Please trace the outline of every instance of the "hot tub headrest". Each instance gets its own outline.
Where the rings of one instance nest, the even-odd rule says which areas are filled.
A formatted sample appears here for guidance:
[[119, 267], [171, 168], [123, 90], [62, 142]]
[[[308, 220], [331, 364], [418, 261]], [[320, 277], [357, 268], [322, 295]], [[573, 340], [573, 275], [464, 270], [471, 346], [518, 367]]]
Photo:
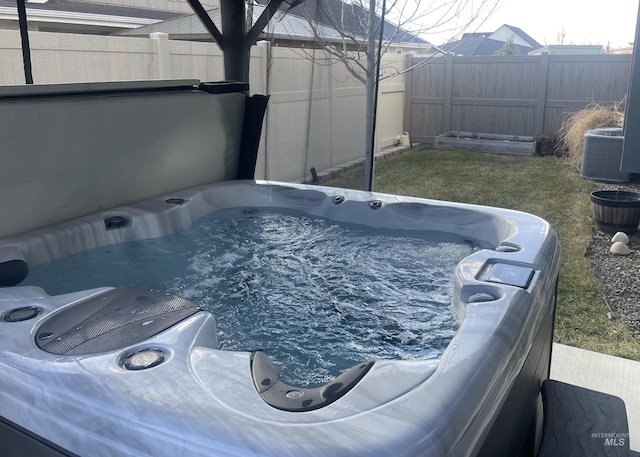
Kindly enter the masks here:
[[252, 363], [252, 372], [254, 384], [261, 398], [272, 407], [291, 412], [301, 412], [319, 409], [337, 400], [344, 395], [360, 381], [372, 366], [373, 362], [361, 363], [347, 370], [333, 380], [323, 386], [315, 388], [300, 388], [289, 385], [281, 381], [279, 371], [266, 354], [258, 351], [254, 355]]
[[11, 259], [13, 260], [0, 261], [0, 287], [12, 287], [23, 281], [27, 276], [29, 271], [27, 262], [21, 259]]

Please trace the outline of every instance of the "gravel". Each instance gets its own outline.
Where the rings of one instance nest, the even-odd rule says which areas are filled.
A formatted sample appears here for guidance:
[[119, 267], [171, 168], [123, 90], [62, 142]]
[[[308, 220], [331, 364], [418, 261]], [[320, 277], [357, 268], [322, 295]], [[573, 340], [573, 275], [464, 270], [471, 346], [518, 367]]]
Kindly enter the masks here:
[[[629, 237], [631, 254], [626, 256], [620, 255], [613, 255], [609, 251], [613, 234], [609, 234], [595, 230], [593, 236], [586, 253], [596, 274], [602, 282], [606, 301], [610, 309], [609, 318], [619, 319], [626, 324], [633, 337], [640, 339], [640, 231]], [[603, 190], [624, 190], [640, 193], [640, 176], [634, 174], [630, 183], [615, 184], [603, 183], [598, 183], [598, 187]]]

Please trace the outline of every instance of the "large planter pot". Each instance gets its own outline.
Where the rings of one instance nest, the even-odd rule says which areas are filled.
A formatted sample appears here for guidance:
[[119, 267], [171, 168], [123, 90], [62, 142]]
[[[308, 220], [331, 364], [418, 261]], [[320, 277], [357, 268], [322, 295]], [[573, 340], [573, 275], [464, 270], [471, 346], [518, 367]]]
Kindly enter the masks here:
[[592, 218], [597, 228], [603, 232], [614, 233], [621, 231], [630, 236], [635, 233], [640, 223], [640, 194], [633, 192], [608, 190], [592, 191], [591, 199]]

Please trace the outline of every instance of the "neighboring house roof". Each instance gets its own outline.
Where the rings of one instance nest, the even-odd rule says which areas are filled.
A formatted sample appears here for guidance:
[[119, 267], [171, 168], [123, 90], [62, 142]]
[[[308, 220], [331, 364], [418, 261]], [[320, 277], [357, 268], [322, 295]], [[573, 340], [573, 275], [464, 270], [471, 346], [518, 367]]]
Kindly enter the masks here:
[[[461, 40], [455, 41], [442, 46], [443, 50], [457, 55], [472, 56], [490, 56], [503, 47], [506, 42], [491, 39], [484, 36], [474, 37], [468, 37]], [[532, 48], [515, 45], [519, 50], [521, 55], [527, 55]]]
[[[164, 32], [176, 38], [203, 40], [210, 40], [210, 36], [195, 14], [189, 14], [78, 0], [29, 0], [26, 4], [28, 22], [43, 30], [61, 32], [102, 33], [142, 36], [155, 32]], [[282, 8], [275, 14], [264, 31], [264, 37], [274, 37], [283, 41], [290, 40], [314, 41], [315, 37], [312, 27], [305, 18], [294, 13], [300, 11], [300, 6], [291, 8], [284, 2]], [[335, 11], [339, 11], [349, 24], [348, 33], [355, 34], [359, 41], [363, 35], [353, 30], [364, 11], [339, 0], [322, 0]], [[399, 30], [393, 24], [386, 22], [386, 37], [397, 43], [410, 43], [418, 45], [429, 45], [428, 42], [403, 30]], [[18, 21], [15, 0], [0, 0], [0, 19]], [[316, 26], [318, 35], [326, 39], [341, 39], [340, 32], [326, 23], [319, 21]], [[257, 19], [265, 8], [264, 4], [247, 4], [247, 9], [253, 8], [253, 20]], [[211, 9], [209, 13], [215, 24], [221, 29], [220, 9]], [[305, 8], [312, 10], [318, 7], [317, 0], [306, 0]], [[269, 0], [257, 0], [267, 4]]]
[[[123, 6], [110, 5], [83, 1], [65, 0], [49, 0], [45, 2], [39, 2], [27, 1], [26, 6], [27, 10], [41, 10], [82, 13], [145, 18], [152, 19], [165, 20], [174, 17], [179, 14], [163, 11], [158, 11], [146, 9]], [[17, 7], [15, 0], [0, 0], [0, 5]]]
[[440, 46], [444, 51], [451, 52], [458, 55], [471, 56], [490, 56], [503, 47], [507, 39], [511, 36], [516, 35], [519, 39], [514, 41], [514, 45], [519, 49], [521, 55], [527, 55], [530, 51], [540, 48], [541, 45], [518, 27], [510, 26], [505, 24], [496, 31], [489, 33], [484, 32], [464, 33], [461, 39]]
[[[181, 39], [204, 40], [208, 41], [212, 39], [209, 34], [196, 15], [192, 14], [151, 25], [125, 31], [117, 34], [131, 36], [144, 36], [156, 32], [166, 33], [173, 38]], [[312, 28], [306, 20], [297, 16], [277, 11], [263, 31], [263, 38], [269, 37], [304, 40], [313, 40], [315, 36]], [[340, 35], [335, 29], [318, 24], [317, 31], [320, 36], [329, 39], [339, 39]], [[220, 10], [216, 8], [207, 12], [218, 28], [221, 29], [221, 17]], [[252, 16], [254, 23], [264, 10], [265, 6], [254, 3]]]
[[[368, 13], [358, 5], [340, 0], [303, 0], [290, 2], [293, 6], [286, 2], [281, 3], [280, 10], [304, 18], [308, 18], [317, 23], [362, 37], [367, 36], [369, 30], [363, 30], [361, 23], [366, 23]], [[398, 29], [398, 25], [385, 20], [385, 29], [384, 33], [385, 39], [398, 43], [414, 43], [429, 44], [427, 41], [403, 29]], [[255, 0], [261, 4], [267, 4], [270, 0]]]
[[[154, 10], [122, 6], [101, 4], [70, 0], [50, 0], [43, 2], [26, 2], [27, 19], [30, 23], [51, 24], [60, 24], [63, 29], [64, 24], [83, 25], [90, 31], [92, 27], [103, 27], [117, 29], [123, 29], [145, 25], [173, 18], [183, 14]], [[0, 19], [11, 20], [18, 20], [15, 0], [0, 0]]]
[[542, 45], [529, 35], [520, 28], [506, 24], [505, 23], [504, 27], [508, 27], [510, 29], [517, 35], [521, 38], [523, 39], [530, 44], [533, 49], [536, 49], [542, 47]]

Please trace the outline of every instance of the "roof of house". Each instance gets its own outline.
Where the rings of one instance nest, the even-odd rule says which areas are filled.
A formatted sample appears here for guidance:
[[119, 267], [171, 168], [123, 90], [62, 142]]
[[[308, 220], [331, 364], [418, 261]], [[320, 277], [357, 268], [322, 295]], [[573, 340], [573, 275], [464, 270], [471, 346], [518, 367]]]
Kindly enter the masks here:
[[533, 49], [537, 49], [543, 46], [520, 28], [506, 24], [504, 24], [504, 25], [512, 30], [523, 39], [529, 43]]
[[[367, 22], [368, 13], [357, 4], [338, 0], [302, 0], [289, 3], [285, 2], [280, 6], [280, 10], [304, 18], [308, 18], [317, 23], [362, 37], [368, 36], [368, 30], [363, 29], [362, 24]], [[385, 28], [384, 33], [385, 39], [398, 43], [414, 43], [429, 44], [427, 41], [401, 28], [389, 21], [385, 20]], [[255, 0], [259, 3], [267, 4], [270, 0]]]
[[[480, 36], [462, 37], [464, 38], [441, 46], [444, 51], [451, 52], [458, 55], [471, 56], [490, 56], [503, 47], [505, 42], [488, 38], [484, 36]], [[521, 55], [526, 55], [531, 49], [531, 48], [516, 45]]]
[[[194, 13], [162, 22], [122, 32], [118, 35], [141, 36], [156, 32], [162, 32], [175, 37], [187, 37], [205, 39], [209, 39], [209, 34], [199, 19]], [[308, 40], [316, 38], [311, 26], [304, 18], [278, 11], [263, 31], [263, 37], [269, 36]], [[317, 29], [319, 35], [328, 39], [337, 39], [341, 36], [335, 29], [318, 24]], [[217, 8], [207, 12], [218, 28], [221, 29], [221, 11]], [[255, 22], [266, 7], [255, 3], [252, 16]]]
[[[113, 30], [120, 30], [117, 34], [141, 36], [154, 32], [163, 32], [175, 36], [189, 36], [193, 39], [209, 39], [209, 35], [195, 14], [190, 14], [91, 2], [74, 0], [36, 0], [26, 2], [28, 20], [34, 22], [59, 23], [81, 23], [88, 27], [92, 24], [103, 27], [109, 27]], [[287, 2], [283, 4], [264, 30], [264, 36], [271, 36], [289, 39], [314, 40], [315, 36], [312, 27], [304, 17], [305, 11], [318, 11], [322, 7], [326, 10], [331, 9], [331, 17], [337, 14], [345, 20], [345, 30], [349, 33], [354, 34], [359, 41], [367, 34], [356, 27], [365, 12], [352, 4], [344, 3], [340, 0], [326, 0], [319, 4], [317, 0], [306, 0], [301, 4], [291, 8]], [[385, 21], [385, 36], [397, 43], [429, 44], [428, 42]], [[324, 20], [317, 21], [317, 31], [320, 36], [327, 39], [340, 39], [340, 33], [333, 27], [327, 14], [315, 15]], [[0, 0], [0, 12], [18, 15], [15, 0]], [[212, 9], [208, 13], [216, 25], [221, 28], [220, 9]], [[253, 18], [255, 22], [265, 7], [262, 3], [246, 6], [254, 9]], [[257, 0], [266, 4], [270, 0]]]
[[[491, 38], [496, 32], [475, 32], [473, 33], [464, 33], [461, 39], [442, 45], [441, 48], [445, 51], [466, 56], [490, 56], [503, 47], [506, 41]], [[527, 55], [530, 51], [542, 47], [539, 43], [519, 28], [505, 24], [503, 27], [507, 27], [515, 33], [530, 46], [526, 46], [515, 43], [514, 44], [519, 50], [521, 55]]]
[[[29, 17], [29, 12], [49, 12], [83, 14], [133, 18], [139, 18], [157, 20], [167, 20], [183, 14], [171, 12], [131, 7], [96, 3], [83, 1], [65, 0], [49, 0], [43, 3], [37, 2], [26, 2], [27, 17]], [[0, 0], [0, 8], [9, 8], [16, 10], [16, 0]]]

